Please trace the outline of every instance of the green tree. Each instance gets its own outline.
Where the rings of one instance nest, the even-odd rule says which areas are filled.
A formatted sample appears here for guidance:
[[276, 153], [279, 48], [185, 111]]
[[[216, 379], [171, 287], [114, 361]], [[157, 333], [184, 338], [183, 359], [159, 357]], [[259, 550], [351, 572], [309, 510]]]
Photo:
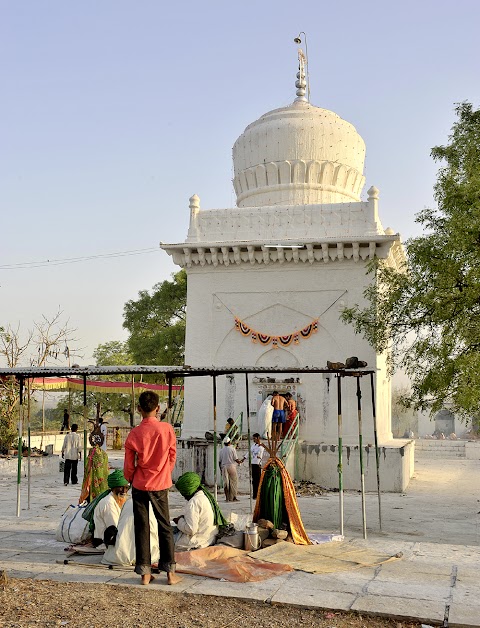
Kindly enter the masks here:
[[467, 416], [477, 414], [480, 408], [480, 110], [474, 110], [470, 102], [456, 105], [457, 119], [453, 126], [448, 145], [434, 147], [431, 152], [433, 159], [441, 164], [434, 190], [438, 208], [422, 210], [415, 220], [424, 227], [425, 234], [406, 241], [406, 261], [403, 268], [396, 270], [376, 259], [369, 269], [376, 278], [365, 292], [368, 305], [364, 308], [357, 305], [342, 312], [344, 321], [353, 324], [357, 332], [362, 333], [378, 351], [391, 351], [391, 366], [401, 365], [410, 377], [412, 384], [411, 398], [417, 408], [431, 407], [436, 412], [449, 400], [453, 405], [453, 411]]
[[128, 348], [137, 364], [178, 365], [184, 363], [186, 312], [187, 276], [184, 269], [172, 275], [172, 281], [164, 281], [155, 285], [151, 292], [147, 290], [140, 291], [136, 301], [132, 300], [127, 302], [124, 308], [124, 326], [130, 334], [127, 342]]
[[[87, 391], [87, 402], [88, 414], [92, 419], [109, 415], [119, 418], [129, 419], [131, 412], [131, 393], [103, 393], [92, 391]], [[125, 343], [118, 341], [111, 341], [97, 346], [93, 353], [97, 366], [105, 366], [128, 365], [134, 364], [133, 359]], [[49, 413], [49, 419], [55, 422], [61, 421], [63, 414], [63, 409], [70, 406], [71, 410], [71, 424], [75, 422], [83, 424], [83, 392], [72, 392], [69, 400], [68, 395], [62, 396], [57, 403], [57, 407]], [[102, 376], [94, 378], [101, 381], [110, 381], [131, 382], [131, 376], [119, 374], [114, 376]]]

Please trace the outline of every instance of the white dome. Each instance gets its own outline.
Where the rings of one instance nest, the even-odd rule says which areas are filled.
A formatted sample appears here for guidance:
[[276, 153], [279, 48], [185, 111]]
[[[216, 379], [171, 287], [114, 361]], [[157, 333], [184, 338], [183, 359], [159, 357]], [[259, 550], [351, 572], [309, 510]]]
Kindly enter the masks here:
[[360, 194], [364, 184], [363, 170], [365, 154], [365, 143], [354, 127], [333, 112], [316, 107], [305, 101], [297, 100], [289, 106], [270, 111], [248, 126], [233, 146], [234, 183], [238, 207], [342, 203], [360, 200]]

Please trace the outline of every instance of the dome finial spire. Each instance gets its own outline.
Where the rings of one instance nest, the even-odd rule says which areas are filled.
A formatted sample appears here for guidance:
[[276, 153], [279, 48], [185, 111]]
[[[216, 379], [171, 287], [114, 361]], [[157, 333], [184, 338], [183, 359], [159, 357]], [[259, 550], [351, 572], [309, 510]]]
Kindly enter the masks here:
[[296, 76], [297, 78], [295, 85], [297, 89], [296, 92], [297, 97], [294, 101], [310, 102], [310, 86], [308, 66], [308, 51], [306, 34], [302, 31], [298, 36], [294, 38], [294, 42], [298, 44], [302, 43], [301, 34], [304, 38], [306, 55], [301, 48], [298, 48], [299, 71]]
[[297, 79], [295, 83], [296, 88], [296, 93], [297, 97], [294, 101], [303, 101], [307, 102], [308, 100], [306, 97], [306, 90], [307, 84], [305, 78], [305, 57], [303, 51], [299, 48], [298, 52], [299, 66], [299, 70], [296, 75]]

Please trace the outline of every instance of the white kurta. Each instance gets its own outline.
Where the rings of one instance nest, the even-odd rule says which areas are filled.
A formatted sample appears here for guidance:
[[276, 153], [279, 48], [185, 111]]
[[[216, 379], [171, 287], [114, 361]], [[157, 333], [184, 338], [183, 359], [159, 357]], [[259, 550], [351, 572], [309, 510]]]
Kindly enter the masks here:
[[259, 409], [257, 416], [258, 426], [258, 430], [262, 438], [271, 437], [272, 424], [272, 420], [273, 414], [274, 409], [271, 403], [272, 396], [270, 394], [264, 401], [262, 405]]
[[107, 425], [103, 423], [103, 424], [100, 425], [100, 429], [103, 436], [104, 436], [104, 440], [102, 446], [101, 446], [104, 451], [107, 451], [107, 441], [108, 429]]
[[204, 548], [214, 544], [218, 531], [218, 527], [214, 525], [214, 515], [212, 507], [204, 492], [200, 490], [187, 502], [184, 515], [178, 521], [177, 526], [181, 533], [180, 537], [176, 540], [175, 547], [176, 551], [186, 551], [197, 548]]
[[109, 493], [107, 496], [100, 500], [100, 501], [95, 508], [94, 513], [94, 537], [103, 540], [105, 531], [108, 527], [113, 525], [118, 528], [118, 524], [121, 512], [121, 509], [117, 503], [112, 493]]
[[[103, 564], [124, 565], [134, 565], [136, 556], [134, 534], [133, 503], [132, 499], [128, 499], [121, 511], [120, 517], [118, 521], [118, 531], [115, 545], [108, 547], [101, 561]], [[159, 558], [158, 531], [157, 522], [151, 504], [149, 504], [150, 539], [151, 557], [152, 563], [158, 562]]]

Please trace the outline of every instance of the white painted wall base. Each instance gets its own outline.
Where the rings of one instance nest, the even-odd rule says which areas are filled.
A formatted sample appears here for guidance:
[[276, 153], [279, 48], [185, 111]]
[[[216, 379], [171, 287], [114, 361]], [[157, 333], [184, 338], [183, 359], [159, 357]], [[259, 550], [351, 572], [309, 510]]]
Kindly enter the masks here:
[[[31, 475], [52, 474], [59, 471], [59, 460], [58, 456], [42, 456], [40, 457], [31, 457], [31, 468], [30, 466]], [[18, 459], [16, 458], [6, 459], [7, 458], [0, 459], [0, 477], [16, 477], [18, 470]], [[28, 471], [28, 461], [27, 457], [22, 457], [22, 469], [21, 473], [23, 478], [27, 477]]]
[[[299, 445], [297, 465], [298, 479], [311, 481], [329, 489], [338, 488], [338, 444], [314, 443], [304, 441]], [[414, 464], [414, 441], [404, 440], [390, 442], [380, 447], [380, 487], [382, 492], [402, 492], [406, 489], [413, 474]], [[344, 445], [342, 449], [343, 465], [343, 482], [345, 490], [360, 490], [361, 486], [360, 475], [360, 462], [358, 445]], [[367, 491], [377, 491], [377, 482], [375, 452], [375, 447], [364, 446], [363, 454], [365, 481], [365, 487]]]
[[[292, 451], [287, 464], [287, 468], [293, 479], [311, 481], [329, 489], [338, 488], [338, 448], [336, 444], [304, 442], [298, 443], [296, 457]], [[413, 474], [415, 441], [397, 439], [381, 447], [380, 466], [380, 484], [382, 492], [404, 492]], [[199, 474], [205, 484], [211, 487], [214, 483], [213, 464], [213, 444], [201, 439], [179, 440], [177, 447], [177, 461], [173, 476], [175, 480], [186, 471], [193, 471]], [[358, 445], [343, 445], [343, 457], [344, 489], [349, 490], [360, 490], [360, 474]], [[375, 448], [366, 446], [364, 452], [365, 485], [367, 491], [377, 491], [375, 452]], [[239, 491], [244, 493], [249, 491], [249, 481], [248, 464], [246, 460], [238, 469], [239, 483]], [[238, 458], [248, 452], [246, 442], [242, 442], [238, 448]], [[217, 481], [220, 486], [220, 474], [218, 470]]]

